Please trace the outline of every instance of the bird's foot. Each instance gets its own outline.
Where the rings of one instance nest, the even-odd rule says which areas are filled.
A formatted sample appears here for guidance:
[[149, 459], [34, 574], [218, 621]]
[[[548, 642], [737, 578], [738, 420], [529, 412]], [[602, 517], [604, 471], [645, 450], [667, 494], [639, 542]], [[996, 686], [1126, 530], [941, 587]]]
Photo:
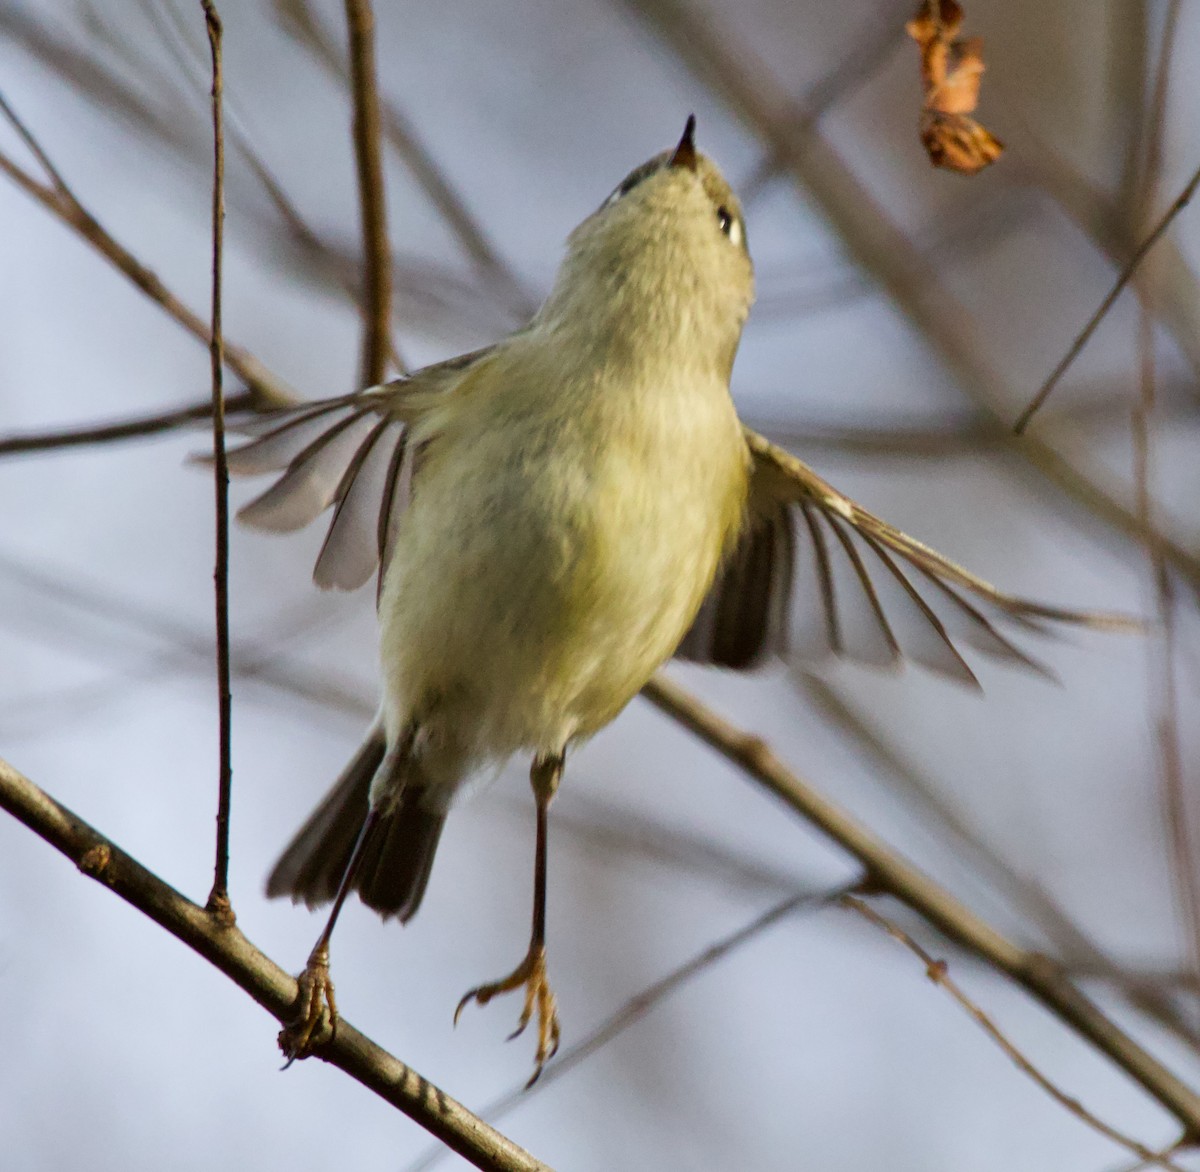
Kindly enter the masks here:
[[297, 1059], [306, 1057], [315, 1046], [330, 1040], [334, 1037], [338, 1015], [334, 993], [334, 987], [329, 974], [329, 959], [327, 954], [311, 956], [298, 981], [297, 1016], [278, 1034], [278, 1045], [287, 1059], [287, 1066]]
[[510, 1041], [524, 1032], [536, 1009], [538, 1023], [538, 1042], [535, 1058], [535, 1071], [526, 1086], [531, 1086], [537, 1081], [545, 1064], [559, 1049], [560, 1033], [555, 996], [547, 980], [545, 944], [534, 943], [521, 963], [510, 975], [499, 981], [475, 987], [467, 992], [460, 1001], [455, 1011], [454, 1020], [456, 1025], [463, 1009], [472, 1000], [483, 1006], [496, 996], [521, 988], [525, 988], [525, 1002], [516, 1030], [509, 1036]]

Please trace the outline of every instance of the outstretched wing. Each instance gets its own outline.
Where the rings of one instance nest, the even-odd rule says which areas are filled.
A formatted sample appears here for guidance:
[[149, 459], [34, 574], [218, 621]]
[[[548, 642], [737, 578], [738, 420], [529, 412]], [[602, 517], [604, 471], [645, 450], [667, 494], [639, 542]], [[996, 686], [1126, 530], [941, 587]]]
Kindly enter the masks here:
[[956, 644], [965, 644], [994, 657], [1051, 674], [997, 629], [994, 619], [1007, 619], [1030, 631], [1044, 632], [1048, 621], [1111, 629], [1139, 629], [1140, 623], [1124, 616], [1063, 610], [1008, 595], [857, 505], [784, 450], [746, 428], [745, 436], [753, 457], [750, 515], [738, 545], [722, 568], [695, 621], [676, 653], [678, 657], [733, 668], [753, 667], [771, 653], [811, 656], [833, 653], [873, 664], [892, 665], [904, 657], [970, 684], [978, 683]]
[[335, 511], [313, 572], [318, 587], [352, 590], [364, 584], [379, 567], [386, 567], [398, 521], [411, 497], [413, 479], [419, 460], [419, 445], [410, 442], [410, 425], [493, 352], [493, 346], [425, 368], [387, 384], [347, 396], [315, 402], [254, 419], [237, 430], [253, 438], [227, 453], [230, 474], [244, 476], [282, 472], [273, 485], [239, 510], [238, 517], [249, 526], [272, 531], [292, 531], [306, 526], [332, 505]]

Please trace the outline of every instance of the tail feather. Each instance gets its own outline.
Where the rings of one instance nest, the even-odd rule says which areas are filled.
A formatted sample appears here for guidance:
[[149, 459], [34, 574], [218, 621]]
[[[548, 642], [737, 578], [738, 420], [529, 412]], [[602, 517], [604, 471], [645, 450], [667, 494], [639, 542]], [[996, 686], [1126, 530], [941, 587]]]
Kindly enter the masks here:
[[[376, 727], [339, 777], [329, 793], [297, 833], [269, 875], [266, 891], [269, 897], [287, 896], [312, 908], [334, 899], [367, 814], [372, 779], [385, 761], [387, 746], [383, 728]], [[418, 762], [406, 754], [392, 756], [388, 766], [398, 774], [386, 788], [397, 795], [381, 817], [365, 847], [354, 885], [364, 903], [385, 917], [396, 916], [405, 922], [416, 912], [426, 888], [445, 817], [445, 811], [424, 808], [425, 789]]]
[[357, 878], [356, 887], [363, 902], [386, 918], [395, 916], [405, 923], [418, 909], [428, 881], [446, 815], [444, 810], [427, 810], [420, 807], [420, 790], [406, 789], [393, 812], [381, 819], [366, 849]]
[[276, 864], [268, 879], [266, 892], [269, 897], [290, 896], [294, 902], [303, 901], [310, 909], [329, 902], [334, 898], [367, 813], [370, 782], [386, 754], [386, 739], [382, 728], [376, 726], [334, 784], [328, 794], [297, 833]]

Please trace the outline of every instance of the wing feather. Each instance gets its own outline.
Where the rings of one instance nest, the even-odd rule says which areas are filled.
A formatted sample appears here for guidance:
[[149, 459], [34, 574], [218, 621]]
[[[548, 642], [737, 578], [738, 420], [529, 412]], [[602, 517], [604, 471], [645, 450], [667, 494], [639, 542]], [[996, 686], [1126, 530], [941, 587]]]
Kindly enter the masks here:
[[[1110, 630], [1139, 630], [1143, 624], [1127, 615], [1067, 610], [1007, 594], [866, 510], [827, 483], [801, 461], [748, 429], [744, 432], [754, 463], [746, 531], [722, 569], [676, 655], [728, 667], [753, 666], [769, 652], [807, 656], [832, 653], [881, 666], [908, 659], [969, 685], [979, 686], [958, 646], [960, 642], [988, 656], [1053, 677], [1052, 673], [996, 628], [994, 618], [1046, 635], [1052, 623], [1065, 623]], [[796, 563], [785, 571], [776, 564], [768, 575], [760, 568], [765, 533], [788, 532], [787, 553]], [[785, 544], [775, 537], [773, 547], [778, 553]]]
[[410, 425], [455, 389], [496, 350], [493, 346], [428, 367], [389, 384], [239, 422], [236, 428], [249, 441], [227, 452], [230, 472], [241, 477], [282, 471], [276, 482], [238, 511], [239, 520], [257, 528], [286, 532], [306, 526], [331, 506], [336, 506], [314, 569], [314, 580], [320, 588], [356, 589], [379, 567], [387, 567], [399, 520], [411, 500], [417, 451], [431, 441], [425, 436], [419, 445], [411, 442]]

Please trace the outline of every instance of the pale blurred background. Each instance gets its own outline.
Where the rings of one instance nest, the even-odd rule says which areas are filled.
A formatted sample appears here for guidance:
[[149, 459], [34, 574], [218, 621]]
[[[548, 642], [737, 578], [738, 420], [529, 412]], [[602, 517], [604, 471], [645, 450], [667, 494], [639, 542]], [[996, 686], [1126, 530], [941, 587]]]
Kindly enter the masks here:
[[[397, 264], [396, 338], [411, 366], [483, 344], [518, 324], [547, 289], [566, 235], [636, 163], [673, 143], [693, 110], [700, 143], [744, 194], [760, 292], [733, 379], [741, 412], [867, 506], [1006, 588], [1051, 602], [1155, 614], [1159, 605], [1137, 530], [1132, 413], [1142, 397], [1137, 300], [1126, 293], [1022, 441], [1005, 431], [1100, 301], [1147, 226], [1142, 159], [1157, 134], [1163, 151], [1154, 210], [1164, 209], [1199, 162], [1200, 6], [1178, 4], [1164, 110], [1153, 113], [1168, 3], [973, 0], [965, 31], [986, 38], [981, 118], [1009, 147], [1001, 162], [973, 179], [932, 171], [917, 139], [917, 49], [902, 33], [914, 4], [599, 0], [377, 2], [380, 86], [481, 232], [473, 257], [395, 148], [387, 151], [388, 208]], [[1163, 640], [1084, 634], [1036, 647], [1063, 686], [976, 660], [985, 698], [911, 669], [894, 677], [847, 665], [781, 665], [749, 678], [674, 667], [671, 675], [770, 744], [800, 773], [1013, 938], [1061, 957], [1100, 1004], [1190, 1082], [1200, 1081], [1200, 1022], [1194, 930], [1181, 897], [1200, 869], [1171, 846], [1171, 825], [1195, 838], [1200, 560], [1198, 210], [1184, 211], [1153, 261], [1155, 388], [1148, 486], [1173, 559], [1177, 774], [1165, 780], [1157, 728], [1167, 708]], [[579, 1065], [508, 1109], [498, 1126], [555, 1168], [1089, 1172], [1131, 1167], [1130, 1157], [1037, 1090], [896, 944], [846, 911], [797, 911], [707, 967]], [[337, 1071], [307, 1061], [280, 1075], [274, 1023], [227, 980], [5, 816], [0, 816], [0, 1165], [7, 1169], [411, 1169], [434, 1144], [425, 1133]], [[216, 766], [211, 480], [182, 460], [208, 441], [195, 432], [0, 460], [0, 754], [183, 892], [202, 902], [210, 883]], [[642, 700], [573, 759], [552, 816], [550, 962], [568, 1049], [653, 983], [795, 891], [823, 892], [856, 876], [852, 861]], [[0, 85], [90, 211], [196, 311], [208, 313], [210, 195], [207, 49], [199, 6], [177, 0], [0, 0]], [[267, 0], [223, 3], [229, 118], [322, 243], [316, 253], [291, 233], [238, 144], [230, 140], [226, 330], [304, 397], [352, 390], [360, 324], [340, 281], [352, 278], [360, 244], [347, 92], [302, 34]], [[319, 919], [261, 894], [269, 864], [355, 747], [376, 702], [372, 593], [321, 596], [309, 584], [318, 530], [282, 540], [235, 530], [231, 587], [235, 646], [232, 894], [241, 928], [275, 960], [298, 972]], [[527, 939], [533, 803], [519, 762], [451, 818], [422, 913], [404, 930], [351, 905], [333, 944], [340, 1007], [353, 1023], [475, 1110], [527, 1078], [533, 1042], [503, 1043], [519, 1007], [512, 997], [450, 1019], [466, 987], [509, 970]], [[208, 352], [26, 195], [0, 181], [0, 433], [33, 432], [190, 406], [208, 395]], [[1008, 982], [891, 907], [1035, 1063], [1103, 1119], [1156, 1148], [1178, 1138], [1172, 1120], [1126, 1077]], [[342, 5], [311, 5], [342, 60]], [[1159, 1017], [1131, 1007], [1129, 990], [1163, 994]], [[7, 125], [0, 149], [35, 166]], [[770, 169], [772, 134], [798, 148]], [[1172, 786], [1186, 811], [1167, 816]]]

